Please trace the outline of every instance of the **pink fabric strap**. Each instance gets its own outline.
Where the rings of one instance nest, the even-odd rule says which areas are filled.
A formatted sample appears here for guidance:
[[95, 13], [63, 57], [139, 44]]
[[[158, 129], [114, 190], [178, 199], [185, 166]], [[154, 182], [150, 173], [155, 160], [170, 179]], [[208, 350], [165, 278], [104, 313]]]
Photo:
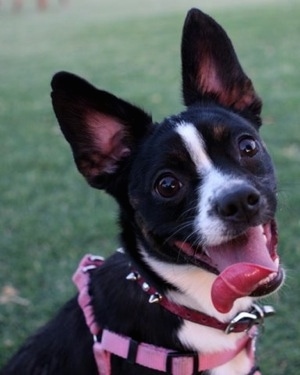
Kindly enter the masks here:
[[[156, 370], [168, 373], [174, 375], [192, 375], [198, 372], [218, 367], [226, 363], [232, 359], [243, 350], [247, 350], [249, 357], [254, 361], [254, 350], [256, 327], [254, 327], [238, 341], [236, 347], [233, 349], [210, 354], [196, 353], [178, 353], [166, 348], [159, 347], [145, 343], [139, 343], [128, 337], [101, 328], [95, 320], [94, 312], [91, 303], [91, 298], [89, 292], [89, 286], [90, 278], [89, 271], [98, 267], [104, 262], [103, 258], [87, 254], [81, 261], [77, 270], [73, 276], [73, 281], [79, 291], [78, 302], [84, 314], [86, 322], [94, 339], [94, 354], [98, 369], [99, 375], [111, 375], [110, 354], [114, 354], [131, 362]], [[258, 371], [253, 375], [261, 375]], [[97, 341], [101, 335], [101, 342]]]
[[103, 264], [104, 259], [87, 253], [80, 262], [78, 267], [72, 278], [73, 283], [75, 284], [78, 290], [79, 294], [78, 298], [78, 302], [84, 314], [86, 322], [89, 328], [92, 335], [98, 335], [101, 329], [95, 320], [94, 313], [91, 303], [91, 298], [89, 292], [89, 285], [90, 279], [89, 270], [95, 269]]
[[117, 334], [108, 330], [104, 329], [102, 333], [101, 344], [99, 343], [103, 349], [122, 358], [128, 359], [134, 363], [159, 371], [167, 372], [173, 375], [191, 375], [198, 372], [218, 367], [226, 363], [235, 357], [239, 353], [251, 345], [252, 338], [246, 335], [241, 338], [234, 349], [224, 351], [210, 354], [194, 353], [178, 353], [168, 349], [144, 343], [137, 343], [128, 337]]

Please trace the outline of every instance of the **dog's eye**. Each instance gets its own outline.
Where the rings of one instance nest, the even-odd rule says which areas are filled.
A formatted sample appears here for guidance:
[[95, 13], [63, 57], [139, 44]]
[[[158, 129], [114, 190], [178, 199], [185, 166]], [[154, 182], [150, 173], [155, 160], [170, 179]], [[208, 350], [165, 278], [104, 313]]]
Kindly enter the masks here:
[[182, 184], [176, 177], [171, 174], [164, 174], [158, 178], [155, 185], [155, 189], [158, 194], [162, 197], [165, 198], [171, 198], [175, 196], [178, 193], [182, 186]]
[[250, 137], [243, 137], [239, 142], [239, 147], [240, 153], [242, 157], [253, 157], [258, 151], [258, 145], [254, 138]]

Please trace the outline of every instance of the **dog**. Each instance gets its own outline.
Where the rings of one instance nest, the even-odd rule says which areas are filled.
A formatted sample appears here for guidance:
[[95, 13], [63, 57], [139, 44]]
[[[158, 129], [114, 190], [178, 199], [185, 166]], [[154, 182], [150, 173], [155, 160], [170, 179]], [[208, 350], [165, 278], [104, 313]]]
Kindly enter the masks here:
[[277, 253], [276, 200], [276, 180], [272, 161], [259, 134], [262, 102], [240, 64], [230, 40], [223, 28], [209, 16], [196, 9], [190, 9], [184, 23], [181, 48], [182, 60], [182, 93], [186, 109], [181, 113], [168, 117], [159, 124], [153, 122], [151, 116], [143, 110], [103, 90], [99, 90], [83, 79], [67, 72], [57, 72], [52, 81], [52, 103], [59, 125], [72, 150], [77, 168], [92, 187], [104, 190], [116, 199], [120, 208], [121, 248], [107, 259], [89, 255], [84, 258], [74, 276], [79, 293], [62, 308], [52, 320], [27, 340], [1, 371], [1, 375], [123, 375], [150, 375], [166, 373], [176, 375], [240, 375], [261, 374], [254, 357], [255, 341], [260, 323], [273, 312], [273, 308], [256, 303], [263, 297], [277, 291], [284, 281], [284, 272]]

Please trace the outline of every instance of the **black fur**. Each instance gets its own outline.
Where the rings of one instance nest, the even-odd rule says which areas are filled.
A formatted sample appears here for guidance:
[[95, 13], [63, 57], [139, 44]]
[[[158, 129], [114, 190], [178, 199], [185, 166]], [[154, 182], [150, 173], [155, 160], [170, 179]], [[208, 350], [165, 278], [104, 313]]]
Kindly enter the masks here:
[[[158, 304], [148, 304], [148, 297], [136, 283], [128, 282], [125, 278], [134, 266], [150, 284], [163, 294], [178, 287], [158, 275], [143, 258], [141, 248], [152, 257], [168, 264], [185, 264], [194, 262], [174, 245], [175, 240], [184, 241], [187, 237], [191, 243], [199, 243], [199, 237], [191, 228], [191, 223], [197, 212], [197, 196], [202, 181], [194, 166], [190, 155], [175, 129], [182, 122], [193, 124], [203, 139], [206, 151], [213, 163], [224, 173], [234, 171], [235, 176], [244, 180], [260, 196], [254, 214], [227, 215], [226, 208], [217, 201], [212, 203], [212, 215], [219, 215], [222, 210], [227, 231], [233, 236], [237, 236], [248, 228], [272, 220], [276, 210], [276, 184], [272, 162], [259, 136], [261, 101], [254, 91], [251, 81], [242, 70], [231, 43], [224, 30], [208, 16], [193, 8], [188, 14], [184, 27], [182, 42], [183, 95], [187, 110], [180, 114], [169, 117], [160, 124], [153, 124], [150, 115], [138, 108], [104, 91], [98, 89], [73, 74], [62, 72], [55, 75], [52, 81], [52, 93], [53, 107], [63, 133], [70, 144], [76, 165], [91, 186], [105, 190], [116, 199], [120, 207], [121, 244], [126, 254], [115, 253], [98, 269], [91, 272], [90, 292], [97, 322], [104, 328], [129, 336], [136, 340], [181, 351], [194, 349], [182, 345], [178, 333], [183, 320], [167, 311]], [[87, 327], [75, 297], [63, 307], [57, 316], [28, 340], [1, 371], [0, 375], [96, 375], [97, 371], [92, 352], [93, 339]], [[112, 375], [153, 375], [159, 372], [131, 364], [117, 357], [112, 357]], [[159, 183], [168, 185], [171, 180], [163, 180], [171, 171], [181, 184], [179, 191], [174, 196], [170, 185], [170, 198], [158, 195]], [[240, 140], [244, 135], [256, 140], [257, 154], [250, 157], [241, 157]], [[215, 273], [214, 268], [199, 261], [197, 265]]]

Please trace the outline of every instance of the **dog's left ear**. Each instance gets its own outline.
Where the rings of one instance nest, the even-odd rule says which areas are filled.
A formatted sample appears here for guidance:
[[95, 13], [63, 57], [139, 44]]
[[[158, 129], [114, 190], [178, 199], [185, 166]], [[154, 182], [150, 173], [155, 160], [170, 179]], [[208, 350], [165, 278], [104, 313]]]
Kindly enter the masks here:
[[116, 175], [120, 168], [132, 153], [138, 142], [150, 128], [152, 124], [152, 120], [150, 116], [140, 109], [105, 91], [99, 90], [83, 79], [70, 73], [60, 72], [54, 76], [51, 83], [53, 91], [51, 95], [54, 110], [64, 136], [70, 144], [76, 165], [91, 186], [101, 189], [107, 189], [111, 182], [116, 180]]
[[197, 9], [191, 9], [188, 13], [184, 24], [182, 40], [182, 61], [183, 93], [184, 103], [188, 106], [199, 102], [208, 101], [212, 101], [231, 109], [254, 121], [257, 125], [261, 125], [261, 111], [262, 103], [255, 91], [251, 81], [244, 72], [239, 62], [231, 42], [223, 28], [210, 17]]

